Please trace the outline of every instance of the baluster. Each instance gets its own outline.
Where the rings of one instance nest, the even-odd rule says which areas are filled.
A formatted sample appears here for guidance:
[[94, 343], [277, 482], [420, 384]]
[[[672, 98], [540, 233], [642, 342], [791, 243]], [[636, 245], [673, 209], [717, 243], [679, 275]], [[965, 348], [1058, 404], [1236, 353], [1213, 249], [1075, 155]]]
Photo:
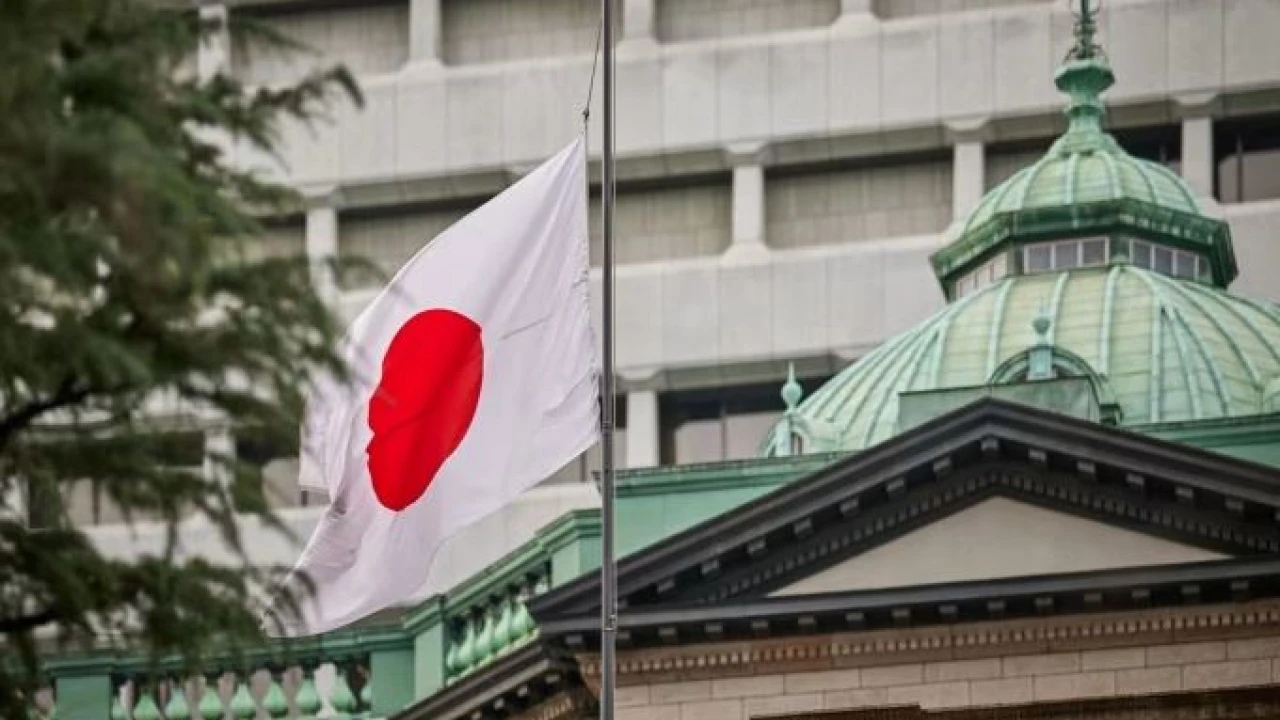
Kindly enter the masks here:
[[154, 687], [148, 690], [142, 682], [135, 680], [132, 686], [135, 692], [132, 715], [133, 720], [160, 720], [160, 713], [153, 696]]
[[483, 625], [478, 637], [476, 650], [477, 660], [477, 666], [483, 665], [489, 662], [494, 656], [494, 629], [496, 624], [492, 605], [482, 608]]
[[476, 656], [475, 652], [476, 640], [476, 625], [474, 616], [469, 614], [464, 622], [464, 634], [462, 643], [459, 649], [459, 656], [460, 670], [458, 675], [466, 674], [476, 663]]
[[211, 674], [205, 680], [202, 694], [198, 707], [199, 716], [205, 720], [223, 720], [225, 713], [224, 705], [219, 692], [219, 674]]
[[367, 716], [372, 716], [373, 704], [373, 689], [371, 677], [366, 677], [364, 685], [360, 693], [361, 704]]
[[252, 676], [251, 672], [245, 672], [238, 677], [236, 690], [231, 700], [230, 707], [232, 715], [240, 720], [249, 720], [257, 715], [257, 708], [249, 688]]
[[180, 678], [175, 678], [170, 684], [170, 696], [164, 708], [164, 715], [167, 720], [190, 720], [191, 713], [186, 694], [186, 682]]
[[498, 619], [495, 627], [494, 636], [495, 656], [500, 656], [509, 650], [514, 638], [512, 631], [512, 624], [514, 612], [512, 605], [512, 594], [509, 589], [501, 598], [498, 609]]
[[448, 646], [445, 661], [445, 676], [446, 682], [450, 681], [461, 673], [462, 667], [459, 651], [463, 635], [465, 630], [454, 622], [447, 622], [446, 627], [446, 642]]
[[262, 699], [262, 708], [273, 718], [282, 718], [289, 713], [288, 703], [281, 684], [281, 675], [269, 670], [270, 676], [270, 683]]
[[330, 703], [336, 712], [335, 718], [348, 718], [355, 709], [356, 702], [346, 678], [348, 671], [335, 662], [333, 686], [330, 696]]
[[527, 608], [527, 601], [533, 596], [533, 582], [529, 580], [520, 591], [515, 600], [515, 610], [512, 625], [512, 632], [514, 640], [524, 640], [531, 632], [534, 627], [534, 622]]
[[314, 678], [315, 666], [301, 666], [302, 680], [295, 696], [295, 701], [301, 720], [314, 720], [322, 705], [321, 699], [317, 691]]
[[57, 712], [56, 684], [50, 684], [42, 687], [33, 694], [28, 715], [39, 720], [56, 720]]
[[132, 698], [132, 689], [129, 687], [130, 681], [124, 679], [116, 688], [113, 694], [111, 707], [109, 713], [110, 720], [129, 720], [129, 713], [125, 706], [126, 702], [131, 704]]

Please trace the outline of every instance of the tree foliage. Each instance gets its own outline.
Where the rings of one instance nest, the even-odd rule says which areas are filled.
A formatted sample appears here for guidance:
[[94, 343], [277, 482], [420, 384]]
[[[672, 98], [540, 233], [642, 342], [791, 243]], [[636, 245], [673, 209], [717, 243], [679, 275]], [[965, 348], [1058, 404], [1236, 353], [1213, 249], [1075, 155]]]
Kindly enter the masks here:
[[[26, 698], [39, 676], [40, 649], [97, 644], [196, 659], [203, 649], [257, 639], [256, 588], [269, 570], [253, 565], [237, 531], [243, 519], [281, 528], [265, 499], [261, 470], [229, 453], [211, 456], [203, 473], [174, 461], [211, 422], [252, 429], [258, 441], [295, 442], [307, 377], [320, 370], [340, 373], [335, 319], [311, 283], [311, 269], [303, 258], [256, 259], [263, 214], [288, 211], [294, 199], [288, 189], [234, 161], [240, 150], [273, 153], [282, 123], [311, 120], [333, 102], [360, 101], [353, 80], [341, 67], [313, 74], [288, 87], [250, 88], [227, 73], [199, 78], [192, 68], [197, 46], [221, 29], [189, 8], [139, 0], [0, 0], [0, 499], [0, 717], [25, 717]], [[105, 556], [69, 518], [69, 497], [88, 482], [130, 521], [159, 522], [163, 543], [132, 557]], [[179, 526], [195, 517], [218, 528], [227, 562], [181, 546]]]

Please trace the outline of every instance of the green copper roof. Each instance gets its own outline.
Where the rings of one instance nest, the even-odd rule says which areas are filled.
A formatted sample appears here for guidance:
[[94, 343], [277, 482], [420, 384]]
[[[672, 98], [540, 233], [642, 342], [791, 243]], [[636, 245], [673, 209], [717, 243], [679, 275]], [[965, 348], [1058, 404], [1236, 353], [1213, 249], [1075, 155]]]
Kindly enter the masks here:
[[1087, 236], [1134, 237], [1198, 254], [1208, 260], [1208, 281], [1225, 288], [1237, 274], [1227, 223], [1203, 214], [1189, 186], [1166, 166], [1130, 156], [1105, 129], [1106, 108], [1100, 96], [1114, 83], [1114, 75], [1094, 40], [1097, 9], [1083, 1], [1076, 27], [1077, 44], [1055, 77], [1056, 86], [1070, 98], [1066, 110], [1068, 129], [1039, 161], [1019, 172], [988, 193], [968, 217], [949, 228], [946, 246], [933, 255], [933, 265], [948, 297], [955, 296], [956, 281], [997, 254], [1019, 245], [1048, 239]]
[[[1104, 422], [1155, 430], [1168, 423], [1249, 416], [1280, 410], [1280, 308], [1228, 295], [1224, 290], [1237, 273], [1227, 224], [1202, 214], [1189, 187], [1166, 167], [1129, 156], [1105, 130], [1102, 94], [1115, 80], [1095, 41], [1097, 9], [1089, 0], [1079, 0], [1075, 45], [1054, 81], [1068, 97], [1068, 129], [1042, 158], [990, 192], [966, 219], [952, 226], [949, 243], [931, 258], [951, 304], [925, 323], [892, 339], [842, 372], [799, 405], [789, 387], [786, 413], [764, 440], [762, 452], [770, 456], [863, 449], [887, 439], [944, 406], [984, 391]], [[1013, 252], [1023, 246], [1047, 242], [1024, 252]]]
[[[800, 435], [805, 452], [863, 449], [899, 433], [899, 393], [969, 387], [1002, 381], [1003, 367], [1040, 345], [1060, 356], [1074, 358], [1081, 371], [1098, 375], [1119, 412], [1118, 423], [1128, 426], [1258, 414], [1276, 409], [1276, 379], [1280, 377], [1280, 308], [1230, 295], [1206, 284], [1172, 278], [1128, 265], [1008, 277], [949, 305], [926, 322], [892, 339], [846, 369], [804, 401], [765, 439], [764, 455], [787, 455], [793, 445], [789, 432]], [[1037, 336], [1032, 324], [1039, 314], [1050, 320], [1043, 336]]]

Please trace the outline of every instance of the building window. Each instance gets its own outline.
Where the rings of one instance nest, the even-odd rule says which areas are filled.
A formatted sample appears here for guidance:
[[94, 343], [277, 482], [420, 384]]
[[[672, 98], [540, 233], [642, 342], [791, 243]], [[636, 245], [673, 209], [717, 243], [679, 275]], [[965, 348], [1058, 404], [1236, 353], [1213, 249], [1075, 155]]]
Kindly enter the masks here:
[[766, 242], [771, 248], [786, 249], [936, 233], [944, 230], [952, 219], [952, 161], [950, 155], [931, 152], [777, 168], [768, 171], [765, 187]]
[[1001, 253], [986, 262], [975, 270], [957, 280], [954, 293], [956, 297], [963, 297], [989, 285], [1004, 277], [1008, 272], [1008, 258], [1005, 253]]
[[[61, 497], [50, 495], [48, 486], [36, 484], [27, 490], [32, 527], [47, 527], [58, 523], [63, 515], [73, 526], [85, 526], [120, 523], [125, 519], [124, 511], [113, 499], [108, 487], [99, 479], [88, 478], [71, 482], [59, 482]], [[199, 432], [174, 431], [161, 433], [143, 438], [133, 437], [123, 441], [111, 438], [101, 439], [104, 448], [113, 448], [119, 441], [120, 452], [135, 453], [157, 466], [195, 475], [201, 472], [204, 455], [204, 435]], [[133, 520], [159, 519], [161, 515], [152, 508], [141, 508], [135, 505], [129, 508]]]
[[1023, 247], [1023, 270], [1028, 273], [1059, 271], [1104, 265], [1108, 257], [1108, 239], [1104, 237], [1092, 237], [1033, 244]]
[[656, 0], [655, 21], [658, 38], [661, 42], [676, 42], [772, 33], [804, 28], [829, 26], [840, 16], [840, 0], [722, 0]]
[[256, 25], [280, 35], [301, 47], [294, 49], [262, 42], [260, 34], [234, 33], [230, 62], [232, 73], [243, 82], [256, 85], [268, 85], [296, 82], [311, 73], [333, 65], [342, 65], [358, 76], [395, 72], [406, 63], [409, 52], [409, 2], [402, 0], [367, 0], [359, 3], [320, 3], [305, 7], [300, 3], [282, 3], [272, 6], [240, 7], [235, 12], [251, 18]]
[[[775, 382], [665, 393], [660, 399], [661, 449], [661, 464], [684, 464], [753, 458], [757, 456], [761, 442], [782, 415], [784, 407], [780, 394], [782, 383], [781, 379]], [[800, 380], [806, 396], [822, 385], [826, 378]]]
[[1153, 126], [1118, 128], [1112, 133], [1120, 144], [1131, 156], [1151, 161], [1165, 166], [1177, 173], [1181, 171], [1181, 126], [1176, 124]]
[[1280, 116], [1272, 116], [1220, 122], [1215, 125], [1214, 151], [1216, 167], [1215, 192], [1220, 202], [1235, 203], [1280, 198]]
[[1208, 276], [1209, 272], [1208, 262], [1202, 257], [1193, 253], [1178, 250], [1138, 240], [1130, 240], [1130, 260], [1133, 265], [1158, 272], [1169, 276], [1187, 279], [1202, 279]]
[[271, 508], [313, 506], [326, 504], [325, 494], [304, 490], [299, 484], [299, 447], [294, 441], [296, 434], [283, 435], [264, 430], [241, 429], [234, 434], [236, 461], [255, 467], [261, 473], [264, 497]]

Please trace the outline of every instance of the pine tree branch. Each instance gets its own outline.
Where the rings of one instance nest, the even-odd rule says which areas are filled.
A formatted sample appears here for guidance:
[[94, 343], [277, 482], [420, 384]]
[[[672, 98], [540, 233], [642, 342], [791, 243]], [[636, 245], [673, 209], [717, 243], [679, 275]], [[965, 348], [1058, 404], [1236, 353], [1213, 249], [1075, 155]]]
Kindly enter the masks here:
[[54, 622], [58, 616], [51, 608], [36, 613], [12, 618], [0, 618], [0, 634], [7, 635], [18, 633], [23, 633]]
[[109, 395], [124, 392], [130, 389], [125, 385], [110, 387], [95, 387], [91, 385], [80, 385], [70, 378], [66, 378], [59, 386], [53, 395], [24, 405], [0, 419], [0, 451], [7, 446], [12, 437], [34, 423], [41, 415], [81, 403], [94, 395]]
[[83, 401], [92, 393], [90, 388], [83, 386], [78, 387], [73, 379], [67, 378], [59, 386], [53, 395], [24, 405], [0, 419], [0, 449], [4, 448], [12, 436], [24, 429], [42, 415]]

